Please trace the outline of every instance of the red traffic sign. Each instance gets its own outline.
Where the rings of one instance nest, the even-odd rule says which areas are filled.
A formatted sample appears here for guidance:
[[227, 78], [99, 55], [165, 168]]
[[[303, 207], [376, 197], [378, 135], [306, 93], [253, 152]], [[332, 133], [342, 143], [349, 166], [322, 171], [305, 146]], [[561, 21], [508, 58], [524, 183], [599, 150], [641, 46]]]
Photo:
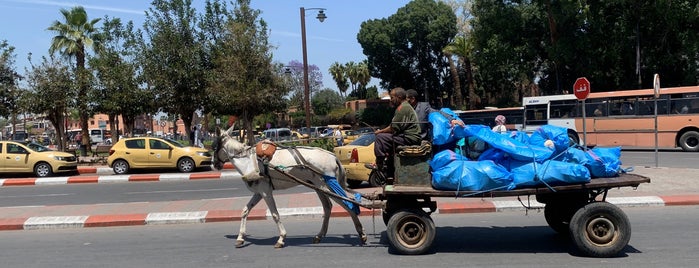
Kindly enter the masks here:
[[588, 80], [584, 77], [581, 77], [576, 80], [574, 84], [573, 89], [574, 94], [578, 100], [585, 100], [588, 96], [590, 92], [590, 84]]

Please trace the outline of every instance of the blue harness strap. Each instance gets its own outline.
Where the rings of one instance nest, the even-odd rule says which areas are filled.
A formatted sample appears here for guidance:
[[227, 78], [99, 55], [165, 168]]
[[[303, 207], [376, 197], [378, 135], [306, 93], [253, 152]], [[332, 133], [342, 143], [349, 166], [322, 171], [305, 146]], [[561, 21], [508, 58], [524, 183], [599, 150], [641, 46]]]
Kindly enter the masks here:
[[[323, 175], [326, 185], [335, 193], [343, 197], [347, 197], [345, 190], [341, 187], [337, 179], [334, 177]], [[354, 215], [360, 215], [360, 210], [359, 206], [351, 202], [344, 200], [342, 202], [351, 210], [356, 214]], [[355, 193], [355, 200], [359, 203], [361, 200], [361, 193]]]

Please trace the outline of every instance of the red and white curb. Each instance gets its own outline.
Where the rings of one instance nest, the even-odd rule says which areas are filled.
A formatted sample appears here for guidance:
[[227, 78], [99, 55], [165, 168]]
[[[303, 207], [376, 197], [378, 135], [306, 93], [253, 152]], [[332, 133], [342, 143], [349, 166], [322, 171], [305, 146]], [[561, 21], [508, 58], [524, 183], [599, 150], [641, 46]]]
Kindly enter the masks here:
[[[26, 230], [76, 228], [172, 224], [185, 224], [232, 221], [240, 221], [241, 210], [213, 210], [212, 211], [166, 212], [113, 215], [99, 215], [89, 216], [85, 215], [67, 216], [43, 216], [37, 217], [0, 219], [0, 230]], [[531, 208], [543, 208], [543, 204], [533, 201], [497, 201], [465, 202], [441, 202], [436, 213], [443, 214], [501, 212], [510, 211], [525, 211], [523, 203]], [[607, 201], [621, 207], [654, 207], [688, 205], [699, 205], [699, 195], [677, 195], [673, 196], [614, 197], [608, 197]], [[322, 207], [279, 208], [281, 218], [303, 217], [310, 218], [317, 218], [322, 217]], [[253, 209], [248, 216], [248, 220], [261, 220], [272, 219], [269, 210], [262, 209]], [[335, 217], [345, 217], [349, 214], [338, 206], [334, 206], [331, 215]], [[361, 216], [381, 215], [381, 210], [371, 210], [362, 208]]]
[[77, 184], [92, 183], [107, 183], [130, 182], [157, 181], [182, 181], [191, 180], [214, 179], [240, 179], [241, 175], [236, 171], [225, 171], [213, 173], [176, 173], [154, 174], [123, 175], [81, 176], [59, 177], [33, 178], [0, 179], [0, 187], [15, 186], [44, 185]]
[[[88, 174], [107, 175], [114, 175], [113, 169], [105, 166], [79, 166], [78, 169], [78, 173], [81, 174]], [[224, 164], [223, 169], [225, 170], [234, 169], [234, 166], [229, 162], [228, 162]]]

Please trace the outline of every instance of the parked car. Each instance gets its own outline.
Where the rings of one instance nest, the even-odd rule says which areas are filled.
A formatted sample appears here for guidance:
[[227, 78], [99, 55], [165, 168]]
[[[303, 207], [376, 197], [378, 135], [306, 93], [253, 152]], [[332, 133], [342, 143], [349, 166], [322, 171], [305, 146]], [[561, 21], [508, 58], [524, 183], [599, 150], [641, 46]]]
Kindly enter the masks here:
[[328, 127], [317, 126], [312, 126], [310, 129], [303, 127], [298, 130], [298, 132], [302, 134], [305, 139], [305, 137], [316, 138], [320, 136], [320, 134]]
[[331, 128], [327, 128], [325, 129], [320, 133], [319, 137], [326, 137], [333, 136], [334, 131], [335, 130]]
[[190, 172], [199, 167], [212, 165], [212, 156], [207, 149], [189, 146], [185, 146], [174, 140], [166, 138], [144, 137], [131, 138], [121, 139], [111, 147], [107, 160], [107, 164], [111, 167], [116, 174], [127, 174], [131, 169], [140, 168], [176, 168], [181, 172]]
[[267, 139], [274, 141], [287, 141], [292, 140], [292, 132], [290, 129], [286, 128], [271, 128], [273, 129], [268, 129], [263, 131], [264, 138]]
[[371, 127], [366, 127], [355, 130], [343, 130], [344, 141], [344, 144], [348, 144], [360, 136], [367, 133], [374, 133], [375, 129]]
[[341, 163], [347, 174], [347, 183], [349, 187], [356, 188], [364, 181], [368, 181], [370, 185], [376, 187], [384, 185], [385, 181], [373, 170], [366, 167], [365, 164], [374, 164], [375, 162], [374, 148], [375, 134], [371, 133], [365, 133], [347, 145], [334, 148], [334, 153]]
[[12, 141], [0, 141], [0, 172], [5, 173], [33, 173], [38, 177], [46, 177], [61, 172], [73, 172], [77, 170], [77, 159], [73, 154], [62, 152], [54, 151], [37, 143], [24, 143]]

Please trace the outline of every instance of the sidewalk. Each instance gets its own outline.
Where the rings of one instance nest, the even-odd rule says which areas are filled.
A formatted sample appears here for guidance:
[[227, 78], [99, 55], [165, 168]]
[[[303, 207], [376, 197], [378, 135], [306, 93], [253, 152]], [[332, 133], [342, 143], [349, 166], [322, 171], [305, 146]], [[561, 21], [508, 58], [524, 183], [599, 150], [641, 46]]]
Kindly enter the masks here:
[[[162, 202], [140, 202], [113, 204], [103, 204], [52, 206], [12, 207], [0, 207], [0, 230], [22, 230], [147, 225], [218, 222], [227, 221], [239, 221], [243, 206], [249, 201], [249, 197], [202, 200], [193, 200]], [[637, 168], [633, 173], [651, 178], [651, 183], [641, 184], [636, 190], [629, 187], [609, 190], [608, 201], [622, 207], [664, 206], [687, 205], [699, 205], [699, 169]], [[438, 206], [436, 213], [444, 214], [451, 213], [476, 213], [510, 211], [524, 211], [523, 205], [514, 196], [501, 198], [436, 198]], [[282, 218], [295, 217], [322, 217], [322, 208], [314, 192], [299, 194], [276, 194], [275, 199]], [[250, 214], [248, 220], [263, 220], [272, 218], [263, 201]], [[333, 217], [349, 216], [336, 204], [331, 212]], [[536, 208], [544, 207], [532, 197], [528, 200], [523, 196], [521, 201]], [[382, 215], [380, 210], [370, 210], [362, 208], [361, 216]], [[381, 188], [366, 188], [359, 191], [368, 193], [381, 191]], [[224, 171], [219, 174], [219, 178], [226, 176], [233, 173]], [[7, 185], [9, 181], [5, 180], [1, 185]]]

